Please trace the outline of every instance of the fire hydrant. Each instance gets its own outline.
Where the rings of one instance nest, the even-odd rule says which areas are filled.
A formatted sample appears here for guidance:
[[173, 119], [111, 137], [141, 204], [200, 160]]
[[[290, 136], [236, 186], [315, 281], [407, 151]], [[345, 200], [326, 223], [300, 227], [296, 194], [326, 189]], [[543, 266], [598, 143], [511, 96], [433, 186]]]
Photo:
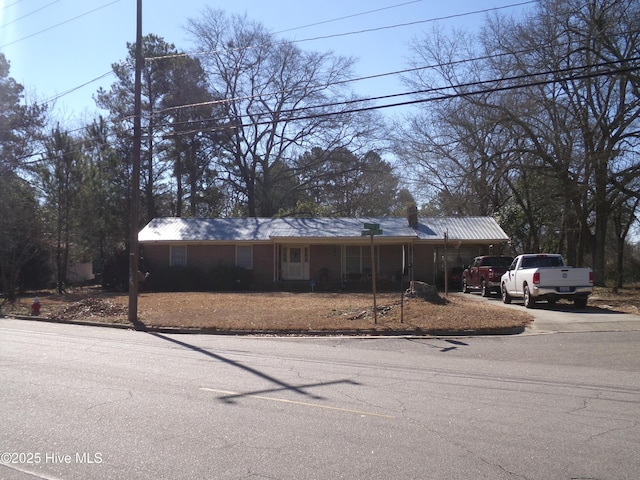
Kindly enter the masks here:
[[34, 316], [39, 316], [40, 312], [40, 308], [41, 306], [40, 301], [38, 297], [35, 297], [31, 307], [32, 309], [31, 314]]

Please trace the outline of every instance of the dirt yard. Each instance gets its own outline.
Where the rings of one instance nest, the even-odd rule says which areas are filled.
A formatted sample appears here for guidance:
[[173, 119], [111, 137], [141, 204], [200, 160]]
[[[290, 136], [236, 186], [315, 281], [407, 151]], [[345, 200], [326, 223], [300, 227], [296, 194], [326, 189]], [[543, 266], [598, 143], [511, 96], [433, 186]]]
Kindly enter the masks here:
[[[352, 293], [293, 293], [283, 292], [261, 293], [195, 293], [141, 293], [138, 299], [138, 318], [147, 327], [203, 328], [216, 331], [259, 332], [275, 333], [280, 332], [377, 331], [381, 332], [450, 330], [454, 331], [487, 330], [523, 327], [532, 320], [526, 312], [513, 312], [494, 306], [486, 306], [457, 295], [451, 295], [440, 302], [432, 303], [420, 298], [405, 298], [402, 307], [400, 294], [377, 294], [378, 322], [374, 324], [372, 295]], [[42, 317], [65, 320], [87, 320], [101, 322], [128, 324], [128, 294], [109, 294], [96, 289], [83, 289], [61, 295], [39, 291]], [[25, 296], [14, 304], [3, 306], [3, 313], [29, 315], [34, 296]]]
[[[333, 331], [338, 332], [376, 331], [381, 332], [431, 332], [444, 331], [457, 332], [522, 328], [532, 320], [524, 308], [520, 311], [505, 309], [498, 305], [487, 305], [454, 293], [438, 302], [430, 302], [420, 298], [405, 298], [402, 308], [400, 294], [377, 294], [377, 325], [373, 317], [372, 295], [352, 293], [291, 293], [283, 292], [261, 293], [142, 293], [138, 298], [138, 318], [147, 327], [201, 328], [222, 332], [275, 333], [296, 332], [305, 333]], [[63, 320], [86, 320], [98, 322], [128, 324], [128, 295], [107, 293], [95, 288], [84, 288], [61, 295], [49, 292], [38, 292], [42, 317]], [[640, 312], [640, 288], [631, 288], [615, 294], [605, 289], [597, 289], [587, 305], [599, 308], [637, 314]], [[34, 295], [23, 296], [16, 304], [5, 304], [1, 311], [6, 315], [29, 315]]]

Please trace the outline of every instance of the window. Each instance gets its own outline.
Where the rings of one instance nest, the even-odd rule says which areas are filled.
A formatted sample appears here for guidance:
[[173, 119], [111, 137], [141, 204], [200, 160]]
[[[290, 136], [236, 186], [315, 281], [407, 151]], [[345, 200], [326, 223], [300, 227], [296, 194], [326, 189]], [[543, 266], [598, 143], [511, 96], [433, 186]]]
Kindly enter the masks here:
[[236, 266], [241, 268], [248, 269], [253, 269], [253, 250], [251, 245], [245, 246], [239, 244], [236, 248]]
[[[345, 273], [350, 274], [370, 274], [372, 270], [371, 267], [371, 248], [368, 246], [346, 246], [344, 249], [344, 257]], [[375, 246], [374, 251], [376, 266], [378, 271], [379, 253], [379, 249]]]
[[187, 267], [187, 246], [171, 246], [170, 251], [170, 266], [174, 266]]
[[360, 246], [345, 246], [345, 272], [349, 274], [350, 273], [361, 273], [360, 250]]

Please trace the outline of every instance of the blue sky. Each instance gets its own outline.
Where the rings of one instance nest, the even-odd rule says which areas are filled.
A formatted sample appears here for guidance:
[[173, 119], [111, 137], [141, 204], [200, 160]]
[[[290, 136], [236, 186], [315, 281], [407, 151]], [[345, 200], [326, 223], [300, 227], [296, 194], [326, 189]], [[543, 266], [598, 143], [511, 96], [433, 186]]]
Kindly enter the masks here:
[[[246, 14], [283, 38], [300, 41], [299, 46], [304, 49], [319, 51], [331, 50], [337, 54], [357, 58], [355, 73], [358, 77], [397, 71], [407, 67], [408, 41], [432, 27], [430, 22], [384, 28], [439, 18], [438, 23], [445, 28], [474, 29], [484, 21], [486, 13], [468, 13], [513, 5], [500, 11], [517, 15], [533, 5], [517, 5], [527, 0], [350, 0], [325, 0], [321, 1], [279, 0], [264, 1], [252, 0], [143, 0], [143, 34], [155, 33], [185, 52], [193, 51], [194, 47], [184, 27], [188, 18], [197, 18], [207, 4], [230, 13]], [[126, 59], [126, 43], [135, 40], [136, 18], [136, 0], [0, 0], [0, 50], [11, 63], [11, 76], [24, 86], [28, 100], [44, 101], [74, 89], [56, 101], [55, 114], [59, 121], [70, 122], [91, 118], [97, 110], [92, 96], [100, 86], [107, 87], [114, 82], [114, 76], [107, 75], [98, 81], [91, 81], [111, 71], [111, 64]], [[376, 80], [361, 81], [353, 84], [354, 91], [363, 96], [387, 95], [407, 91], [396, 74]], [[359, 31], [374, 29], [374, 31], [308, 41], [300, 40]]]

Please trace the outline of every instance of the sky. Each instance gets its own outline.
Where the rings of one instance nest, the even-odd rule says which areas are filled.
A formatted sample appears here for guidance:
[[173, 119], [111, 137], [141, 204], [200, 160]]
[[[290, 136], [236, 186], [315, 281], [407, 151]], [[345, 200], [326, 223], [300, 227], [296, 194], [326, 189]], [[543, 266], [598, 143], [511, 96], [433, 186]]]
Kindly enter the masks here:
[[[354, 71], [357, 78], [399, 71], [408, 67], [410, 41], [431, 29], [435, 21], [444, 29], [476, 29], [484, 22], [490, 9], [500, 8], [500, 13], [518, 15], [534, 6], [526, 0], [305, 0], [143, 0], [142, 13], [143, 35], [152, 33], [175, 45], [178, 50], [192, 52], [196, 50], [191, 38], [184, 28], [189, 19], [197, 19], [206, 6], [223, 10], [230, 14], [246, 14], [250, 20], [259, 21], [279, 38], [296, 41], [301, 49], [323, 52], [332, 51], [338, 55], [353, 57], [357, 60]], [[127, 58], [126, 44], [136, 39], [136, 0], [0, 0], [0, 50], [10, 62], [10, 76], [24, 86], [27, 101], [46, 102], [57, 96], [53, 109], [56, 119], [62, 123], [92, 119], [98, 110], [92, 97], [99, 87], [108, 88], [116, 79], [111, 73], [111, 65]], [[354, 82], [351, 86], [358, 95], [369, 98], [406, 92], [399, 75], [386, 75], [377, 79]], [[385, 109], [385, 114], [392, 114], [394, 109]]]

